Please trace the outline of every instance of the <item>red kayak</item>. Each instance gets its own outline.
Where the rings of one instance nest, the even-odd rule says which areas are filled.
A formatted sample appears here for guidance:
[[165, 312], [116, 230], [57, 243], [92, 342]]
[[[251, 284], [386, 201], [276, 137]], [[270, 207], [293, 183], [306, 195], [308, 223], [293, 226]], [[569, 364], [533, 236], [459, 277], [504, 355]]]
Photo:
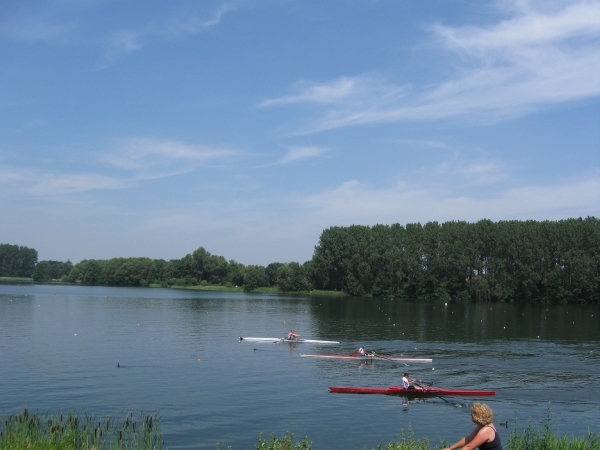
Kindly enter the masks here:
[[394, 395], [419, 397], [432, 396], [494, 396], [496, 391], [484, 390], [477, 390], [447, 389], [436, 387], [424, 387], [421, 389], [406, 389], [401, 386], [379, 387], [361, 387], [339, 386], [337, 387], [330, 387], [330, 392], [339, 393], [368, 394], [375, 394]]

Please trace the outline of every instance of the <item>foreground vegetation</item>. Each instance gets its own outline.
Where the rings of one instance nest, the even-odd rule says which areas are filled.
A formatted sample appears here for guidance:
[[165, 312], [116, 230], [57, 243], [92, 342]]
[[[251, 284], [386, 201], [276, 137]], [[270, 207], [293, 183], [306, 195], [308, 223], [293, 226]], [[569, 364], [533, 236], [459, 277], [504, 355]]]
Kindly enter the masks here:
[[314, 291], [343, 292], [352, 295], [389, 296], [413, 301], [450, 302], [489, 301], [535, 303], [577, 303], [600, 304], [600, 220], [593, 217], [556, 221], [480, 221], [476, 223], [454, 222], [421, 224], [332, 227], [323, 231], [311, 260], [303, 264], [274, 262], [266, 266], [246, 265], [210, 253], [201, 247], [182, 258], [168, 261], [145, 258], [115, 258], [108, 260], [84, 260], [74, 265], [69, 261], [37, 261], [37, 250], [0, 243], [0, 276], [30, 276], [37, 281], [64, 281], [89, 285], [187, 287], [252, 291], [263, 289], [267, 292], [310, 292]]
[[[111, 418], [99, 419], [92, 415], [70, 414], [49, 415], [30, 414], [26, 408], [23, 413], [1, 418], [0, 429], [0, 450], [113, 450], [161, 450], [166, 447], [160, 433], [160, 418], [140, 413], [136, 421], [129, 412], [123, 420], [115, 420]], [[583, 438], [554, 435], [550, 430], [548, 422], [542, 432], [529, 426], [520, 434], [514, 430], [502, 447], [506, 450], [600, 450], [600, 434], [589, 433]], [[306, 437], [294, 442], [294, 434], [289, 431], [279, 437], [272, 434], [266, 439], [260, 433], [254, 448], [258, 450], [312, 450], [314, 444]], [[432, 449], [428, 439], [416, 439], [410, 428], [408, 434], [401, 431], [399, 440], [378, 447], [379, 450], [428, 450]], [[433, 449], [440, 449], [449, 445], [443, 440]], [[218, 443], [215, 448], [222, 449]]]
[[[529, 425], [526, 430], [520, 434], [515, 431], [511, 432], [508, 442], [503, 443], [503, 449], [508, 450], [600, 450], [600, 434], [596, 435], [590, 432], [585, 438], [562, 436], [557, 436], [550, 432], [548, 426], [542, 431], [536, 430]], [[294, 435], [289, 432], [279, 438], [272, 434], [268, 439], [263, 439], [260, 433], [254, 449], [261, 450], [312, 450], [312, 442], [306, 437], [294, 444]], [[440, 450], [450, 445], [444, 440], [432, 448], [428, 439], [416, 439], [410, 429], [408, 435], [401, 431], [399, 440], [391, 442], [385, 445], [379, 445], [377, 450], [432, 450]]]
[[115, 420], [111, 418], [99, 419], [92, 415], [71, 413], [67, 414], [51, 415], [30, 414], [26, 408], [23, 413], [2, 418], [0, 426], [0, 450], [158, 450], [163, 449], [164, 445], [160, 432], [160, 419], [156, 416], [140, 414], [136, 421], [129, 412], [123, 420]]

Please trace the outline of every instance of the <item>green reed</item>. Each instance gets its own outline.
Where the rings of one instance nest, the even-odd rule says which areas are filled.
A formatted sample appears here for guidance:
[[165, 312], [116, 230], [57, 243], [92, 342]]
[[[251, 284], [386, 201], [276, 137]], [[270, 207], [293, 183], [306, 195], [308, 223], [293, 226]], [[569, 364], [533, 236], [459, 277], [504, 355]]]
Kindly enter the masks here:
[[260, 432], [257, 440], [258, 442], [255, 446], [255, 450], [312, 450], [312, 442], [308, 441], [308, 437], [305, 437], [299, 442], [294, 445], [293, 442], [294, 434], [288, 431], [283, 436], [277, 437], [272, 433], [268, 440], [262, 438], [262, 434]]
[[98, 419], [93, 415], [72, 413], [55, 415], [31, 413], [26, 409], [20, 414], [1, 418], [0, 427], [0, 450], [163, 450], [164, 444], [160, 432], [160, 417], [140, 413], [135, 421], [132, 412], [127, 413], [125, 418], [121, 420], [116, 420], [112, 418]]
[[426, 438], [421, 440], [415, 439], [414, 434], [412, 427], [409, 426], [408, 435], [405, 434], [404, 430], [400, 430], [400, 440], [388, 443], [385, 447], [379, 446], [377, 450], [429, 450], [430, 448], [429, 440]]
[[553, 433], [546, 427], [542, 430], [536, 430], [529, 424], [527, 428], [520, 434], [513, 431], [510, 435], [507, 446], [509, 450], [600, 450], [600, 434], [595, 434], [589, 431], [587, 437], [558, 436]]

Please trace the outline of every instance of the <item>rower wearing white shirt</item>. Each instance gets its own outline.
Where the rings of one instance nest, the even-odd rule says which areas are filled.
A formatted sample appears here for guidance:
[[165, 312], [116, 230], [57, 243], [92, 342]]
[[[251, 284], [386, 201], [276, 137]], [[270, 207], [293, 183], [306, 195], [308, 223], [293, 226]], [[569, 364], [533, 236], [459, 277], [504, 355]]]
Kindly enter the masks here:
[[364, 343], [358, 350], [358, 352], [359, 354], [364, 356], [366, 353], [365, 354]]
[[408, 390], [421, 390], [422, 388], [414, 384], [416, 380], [412, 379], [411, 381], [409, 378], [409, 372], [405, 372], [403, 377], [402, 380], [403, 387]]

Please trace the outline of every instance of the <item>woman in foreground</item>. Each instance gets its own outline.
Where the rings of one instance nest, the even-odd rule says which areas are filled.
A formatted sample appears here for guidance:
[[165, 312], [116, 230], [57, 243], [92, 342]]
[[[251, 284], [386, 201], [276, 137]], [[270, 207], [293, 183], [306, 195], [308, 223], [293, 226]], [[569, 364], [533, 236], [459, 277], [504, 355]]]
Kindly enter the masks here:
[[472, 407], [471, 414], [472, 421], [478, 426], [467, 436], [462, 438], [451, 446], [443, 450], [454, 450], [460, 448], [464, 450], [470, 450], [476, 448], [483, 450], [502, 450], [501, 440], [493, 423], [493, 413], [490, 407], [484, 404], [478, 403], [474, 403]]

